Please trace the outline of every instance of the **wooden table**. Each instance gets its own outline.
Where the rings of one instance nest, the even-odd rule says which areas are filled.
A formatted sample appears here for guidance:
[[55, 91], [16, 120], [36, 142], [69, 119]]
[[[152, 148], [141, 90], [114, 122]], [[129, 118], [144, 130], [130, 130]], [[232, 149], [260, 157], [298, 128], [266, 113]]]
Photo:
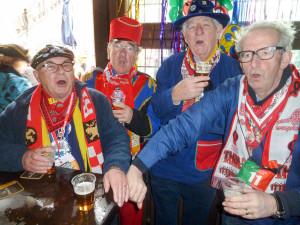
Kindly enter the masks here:
[[45, 175], [39, 179], [23, 179], [19, 176], [24, 172], [0, 172], [0, 185], [16, 180], [24, 187], [24, 191], [13, 195], [7, 198], [0, 200], [0, 224], [10, 224], [21, 224], [34, 225], [38, 224], [45, 225], [51, 224], [60, 225], [67, 225], [76, 224], [92, 225], [96, 224], [106, 225], [110, 224], [117, 211], [117, 207], [112, 198], [112, 193], [104, 194], [103, 184], [102, 181], [103, 175], [95, 174], [97, 178], [96, 182], [95, 199], [94, 209], [84, 213], [80, 212], [78, 209], [77, 203], [71, 182], [71, 179], [76, 175], [83, 172], [65, 168], [57, 167], [55, 173], [51, 175]]

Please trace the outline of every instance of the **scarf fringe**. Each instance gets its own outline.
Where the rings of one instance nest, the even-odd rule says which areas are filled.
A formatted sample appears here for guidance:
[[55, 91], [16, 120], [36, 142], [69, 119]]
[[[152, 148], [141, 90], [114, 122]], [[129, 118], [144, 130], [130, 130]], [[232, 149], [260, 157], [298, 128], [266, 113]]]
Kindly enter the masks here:
[[211, 181], [211, 186], [214, 188], [223, 190], [222, 189], [222, 184], [224, 179], [225, 179], [227, 178], [213, 177]]

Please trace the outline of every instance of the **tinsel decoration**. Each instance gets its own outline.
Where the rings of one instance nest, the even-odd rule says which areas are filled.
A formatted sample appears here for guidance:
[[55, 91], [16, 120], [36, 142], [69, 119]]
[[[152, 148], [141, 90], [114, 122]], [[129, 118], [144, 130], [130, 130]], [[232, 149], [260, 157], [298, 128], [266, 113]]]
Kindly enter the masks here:
[[160, 40], [161, 56], [161, 64], [163, 61], [163, 52], [164, 36], [164, 30], [166, 18], [166, 11], [168, 3], [168, 0], [162, 0], [162, 15], [161, 19], [160, 36]]

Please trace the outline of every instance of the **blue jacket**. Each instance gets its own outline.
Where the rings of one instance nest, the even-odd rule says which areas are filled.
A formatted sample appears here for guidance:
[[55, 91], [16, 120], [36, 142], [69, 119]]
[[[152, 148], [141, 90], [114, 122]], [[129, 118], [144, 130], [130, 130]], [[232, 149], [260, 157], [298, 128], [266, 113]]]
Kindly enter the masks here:
[[[215, 133], [220, 135], [224, 134], [224, 140], [227, 140], [233, 118], [238, 106], [239, 91], [241, 75], [227, 80], [212, 92], [204, 96], [202, 100], [196, 103], [188, 110], [169, 122], [169, 124], [161, 128], [140, 153], [132, 164], [135, 165], [143, 171], [145, 167], [150, 168], [158, 161], [167, 157], [171, 154], [175, 154], [185, 147], [192, 146], [194, 142], [198, 140], [198, 136], [208, 132]], [[291, 165], [286, 184], [285, 192], [277, 192], [282, 198], [284, 203], [284, 207], [286, 211], [285, 217], [290, 219], [283, 220], [268, 218], [256, 220], [248, 220], [252, 224], [300, 224], [300, 149], [300, 136], [298, 136], [293, 151], [293, 156]], [[209, 103], [211, 107], [204, 107]], [[290, 217], [295, 215], [299, 217]]]
[[[198, 137], [191, 145], [183, 147], [182, 151], [175, 155], [170, 155], [166, 158], [156, 163], [151, 169], [151, 174], [163, 178], [186, 183], [196, 183], [208, 178], [212, 174], [214, 163], [210, 164], [204, 165], [204, 169], [200, 171], [195, 168], [195, 154], [198, 140], [207, 141], [214, 141], [218, 140], [222, 141], [222, 135], [212, 133], [208, 134], [205, 133]], [[181, 68], [185, 53], [185, 52], [174, 55], [165, 60], [162, 64], [157, 74], [157, 88], [156, 92], [153, 96], [151, 101], [154, 112], [158, 118], [160, 118], [163, 124], [167, 124], [169, 120], [173, 119], [178, 115], [182, 113], [182, 102], [178, 105], [174, 105], [172, 99], [172, 91], [175, 85], [183, 79], [181, 73]], [[229, 77], [233, 77], [241, 73], [239, 63], [232, 57], [227, 56], [226, 54], [222, 53], [219, 61], [210, 74], [211, 81], [214, 89], [216, 87]], [[210, 91], [206, 91], [203, 95], [207, 95]], [[210, 155], [212, 150], [206, 149]], [[215, 160], [217, 160], [218, 154], [215, 155]]]
[[[8, 106], [5, 111], [1, 114], [0, 119], [0, 171], [20, 171], [24, 170], [22, 163], [23, 154], [28, 150], [25, 144], [25, 134], [26, 130], [28, 106], [32, 95], [36, 87], [34, 87], [27, 90]], [[97, 125], [104, 158], [103, 173], [105, 173], [110, 167], [115, 166], [121, 168], [126, 173], [129, 167], [131, 158], [130, 151], [130, 141], [126, 130], [113, 115], [110, 102], [103, 94], [95, 90], [89, 89], [88, 90], [95, 108], [97, 120]], [[77, 93], [81, 93], [81, 91], [86, 85], [76, 80], [75, 86]]]

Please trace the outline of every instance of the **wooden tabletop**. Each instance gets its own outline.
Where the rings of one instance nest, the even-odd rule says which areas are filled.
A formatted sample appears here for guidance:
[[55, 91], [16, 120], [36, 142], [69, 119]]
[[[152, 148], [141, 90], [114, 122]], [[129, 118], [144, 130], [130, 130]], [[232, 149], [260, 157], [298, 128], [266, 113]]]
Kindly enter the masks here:
[[57, 167], [55, 173], [51, 175], [45, 175], [39, 179], [28, 179], [20, 178], [23, 172], [0, 172], [0, 185], [3, 185], [12, 181], [18, 181], [25, 190], [6, 198], [0, 200], [0, 224], [10, 224], [8, 225], [19, 224], [34, 225], [38, 224], [45, 225], [62, 225], [80, 224], [92, 225], [96, 224], [106, 225], [110, 224], [117, 211], [117, 207], [112, 198], [112, 193], [104, 194], [103, 184], [102, 181], [103, 175], [95, 174], [96, 178], [95, 201], [94, 208], [87, 212], [83, 213], [78, 210], [75, 194], [72, 187], [71, 180], [74, 176], [84, 172], [65, 168]]

